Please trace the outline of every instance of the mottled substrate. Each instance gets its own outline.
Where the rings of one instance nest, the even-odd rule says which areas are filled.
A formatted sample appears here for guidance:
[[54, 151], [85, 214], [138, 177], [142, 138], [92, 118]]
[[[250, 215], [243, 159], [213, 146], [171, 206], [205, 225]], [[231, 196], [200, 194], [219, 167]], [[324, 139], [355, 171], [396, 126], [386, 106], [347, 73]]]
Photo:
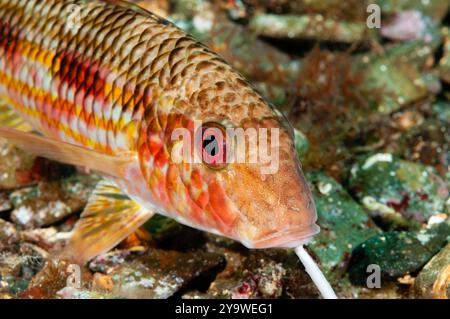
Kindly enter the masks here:
[[[447, 17], [450, 1], [382, 0], [369, 2], [381, 5], [383, 16], [382, 29], [367, 29], [367, 2], [358, 0], [297, 1], [275, 0], [213, 1], [197, 0], [136, 0], [135, 2], [169, 19], [207, 44], [247, 77], [262, 94], [287, 115], [295, 127], [296, 146], [315, 199], [322, 231], [307, 248], [319, 264], [339, 295], [344, 298], [450, 298], [449, 196], [450, 180], [450, 41]], [[158, 215], [108, 254], [96, 258], [80, 269], [80, 282], [74, 281], [76, 270], [58, 256], [98, 177], [29, 155], [0, 140], [0, 298], [318, 298], [319, 294], [291, 249], [249, 250], [233, 241], [188, 228]], [[368, 288], [369, 265], [378, 265], [380, 270], [380, 288]]]

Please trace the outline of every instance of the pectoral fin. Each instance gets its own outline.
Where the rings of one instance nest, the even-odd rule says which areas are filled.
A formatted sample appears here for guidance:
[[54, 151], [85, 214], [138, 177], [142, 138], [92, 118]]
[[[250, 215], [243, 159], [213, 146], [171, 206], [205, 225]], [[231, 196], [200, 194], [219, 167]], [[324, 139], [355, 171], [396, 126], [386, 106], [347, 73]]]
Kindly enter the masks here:
[[33, 128], [30, 124], [29, 124], [18, 114], [10, 107], [6, 104], [4, 102], [0, 101], [0, 127], [7, 127], [26, 132], [31, 132]]
[[14, 129], [0, 127], [0, 136], [7, 139], [18, 147], [36, 155], [69, 164], [83, 166], [102, 173], [115, 177], [123, 178], [126, 167], [136, 159], [132, 155], [126, 154], [119, 156], [113, 156], [102, 153], [83, 147], [63, 142], [31, 133], [24, 132]]
[[78, 263], [82, 264], [94, 257], [98, 255], [106, 252], [113, 248], [149, 219], [154, 213], [144, 208], [143, 208], [123, 193], [113, 184], [102, 180], [97, 186], [78, 222], [73, 231], [67, 250], [69, 257]]

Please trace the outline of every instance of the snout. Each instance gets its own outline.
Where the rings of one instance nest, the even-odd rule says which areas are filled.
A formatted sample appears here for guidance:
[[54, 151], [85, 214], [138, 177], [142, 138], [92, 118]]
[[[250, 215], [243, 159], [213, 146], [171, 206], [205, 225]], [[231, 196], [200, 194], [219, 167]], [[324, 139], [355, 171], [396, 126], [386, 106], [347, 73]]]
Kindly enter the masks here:
[[267, 248], [295, 248], [301, 245], [305, 245], [321, 230], [314, 222], [307, 227], [297, 228], [288, 229], [284, 231], [275, 231], [263, 236], [259, 239], [248, 243], [247, 247], [250, 248], [262, 249]]

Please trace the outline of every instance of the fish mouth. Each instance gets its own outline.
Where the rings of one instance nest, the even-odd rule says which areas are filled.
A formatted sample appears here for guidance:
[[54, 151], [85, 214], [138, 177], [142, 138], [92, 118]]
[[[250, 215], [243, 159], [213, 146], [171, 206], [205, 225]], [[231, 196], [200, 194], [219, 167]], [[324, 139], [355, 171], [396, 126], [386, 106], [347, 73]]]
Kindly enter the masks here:
[[295, 248], [300, 245], [304, 245], [308, 243], [314, 236], [320, 232], [320, 227], [314, 223], [307, 227], [295, 228], [280, 232], [273, 232], [257, 240], [250, 243], [243, 243], [249, 248], [255, 249], [276, 248]]

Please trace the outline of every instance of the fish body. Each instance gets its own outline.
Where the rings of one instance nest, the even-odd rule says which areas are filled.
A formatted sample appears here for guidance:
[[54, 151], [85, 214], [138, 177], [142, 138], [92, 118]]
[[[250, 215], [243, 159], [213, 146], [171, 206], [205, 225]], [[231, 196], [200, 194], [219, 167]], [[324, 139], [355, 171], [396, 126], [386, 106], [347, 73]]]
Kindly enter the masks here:
[[[103, 173], [115, 186], [102, 184], [96, 191], [74, 232], [72, 246], [82, 262], [111, 248], [155, 213], [162, 214], [190, 226], [238, 240], [249, 248], [296, 247], [318, 232], [314, 203], [295, 153], [292, 130], [280, 113], [274, 109], [229, 65], [213, 52], [167, 21], [151, 13], [122, 1], [42, 0], [0, 0], [0, 99], [29, 123], [41, 136], [2, 128], [0, 135], [41, 155], [73, 164], [83, 165]], [[199, 120], [204, 126], [224, 131], [230, 128], [277, 130], [277, 144], [268, 148], [278, 154], [277, 169], [269, 174], [261, 172], [265, 162], [233, 162], [219, 165], [215, 162], [174, 160], [173, 155], [181, 141], [172, 139], [175, 131], [182, 129], [197, 137]], [[232, 142], [226, 141], [218, 148], [223, 153], [230, 153]], [[246, 154], [256, 153], [255, 145], [244, 142]], [[276, 136], [271, 134], [267, 140], [274, 141]]]

